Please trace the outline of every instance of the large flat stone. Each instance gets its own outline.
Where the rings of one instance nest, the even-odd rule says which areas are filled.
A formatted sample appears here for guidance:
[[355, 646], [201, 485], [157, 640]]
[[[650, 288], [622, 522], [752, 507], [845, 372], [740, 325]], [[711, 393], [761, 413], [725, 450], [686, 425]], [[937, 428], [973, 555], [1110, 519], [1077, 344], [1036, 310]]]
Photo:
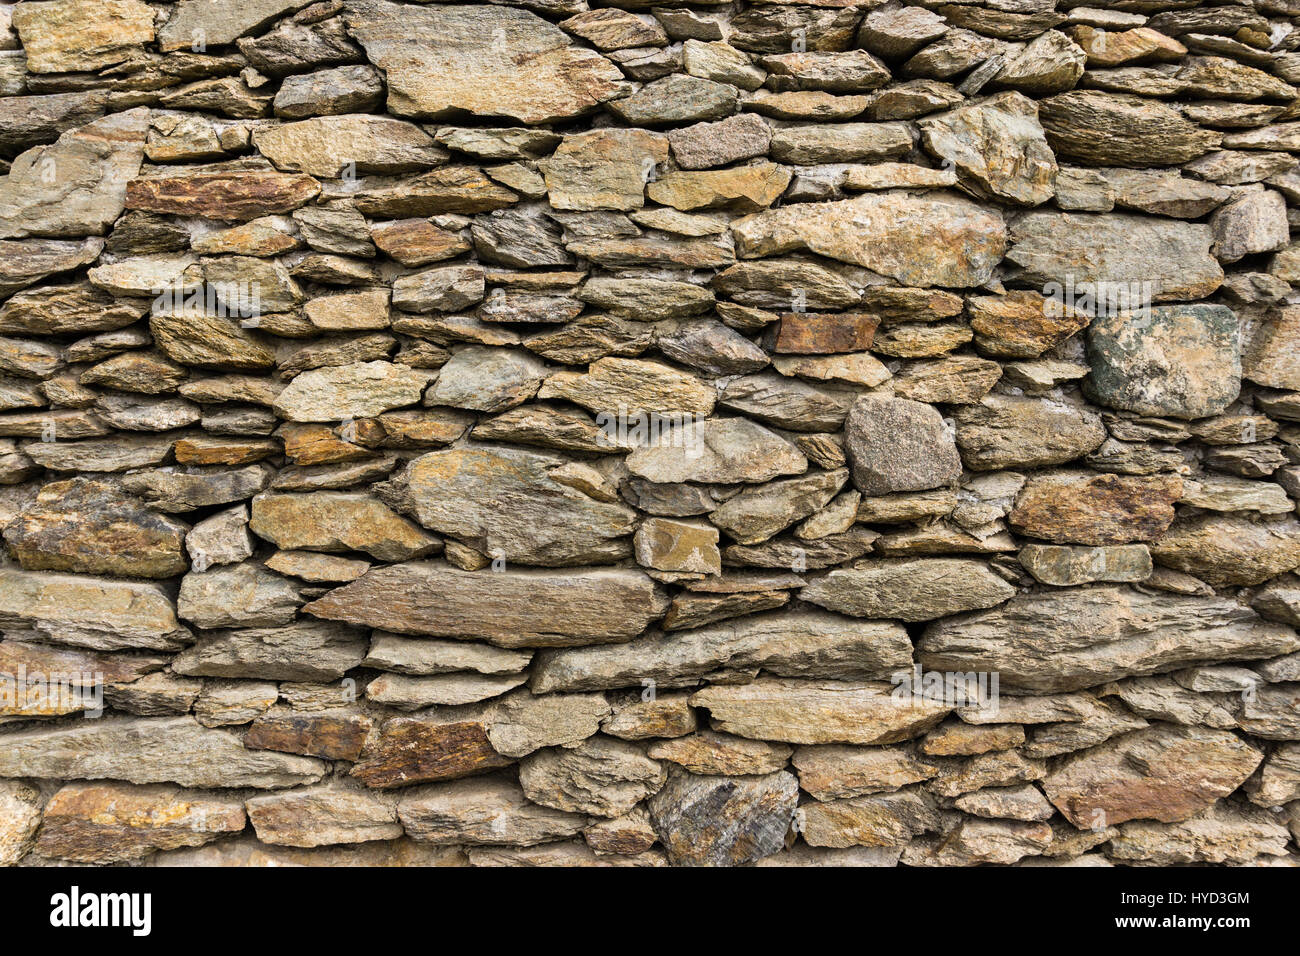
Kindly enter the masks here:
[[7, 175], [0, 180], [0, 238], [35, 236], [79, 238], [90, 235], [102, 235], [124, 210], [127, 184], [139, 174], [150, 112], [141, 108], [114, 114], [62, 134], [54, 145], [33, 148], [15, 159]]
[[1126, 677], [1149, 675], [1198, 664], [1276, 656], [1300, 648], [1300, 637], [1290, 628], [1265, 622], [1241, 604], [1217, 597], [1188, 597], [1162, 593], [1155, 597], [1125, 588], [1101, 586], [1055, 590], [1019, 595], [1001, 607], [931, 624], [916, 647], [924, 669], [932, 671], [997, 671], [1002, 689], [1040, 693], [1075, 690]]
[[1264, 755], [1231, 732], [1166, 724], [1156, 724], [1068, 757], [1042, 781], [1048, 799], [1079, 829], [1110, 826], [1130, 820], [1151, 819], [1169, 822], [1184, 821], [1239, 787], [1262, 761]]
[[710, 673], [724, 669], [758, 669], [785, 677], [880, 679], [911, 665], [911, 646], [905, 631], [899, 625], [884, 621], [857, 621], [815, 609], [788, 613], [752, 616], [669, 635], [650, 636], [624, 644], [602, 647], [580, 647], [540, 653], [532, 672], [531, 688], [538, 693], [641, 686], [644, 680], [654, 680], [659, 687], [691, 686]]
[[559, 122], [581, 115], [624, 89], [622, 71], [596, 51], [575, 46], [566, 33], [529, 11], [488, 5], [414, 7], [375, 0], [348, 0], [344, 12], [349, 31], [364, 47], [371, 62], [386, 72], [389, 111], [398, 115], [442, 120], [466, 112], [483, 117], [503, 117], [527, 124]]
[[980, 562], [967, 559], [937, 558], [859, 563], [853, 568], [833, 570], [825, 577], [802, 588], [799, 595], [802, 599], [840, 613], [875, 619], [894, 618], [909, 622], [924, 621], [962, 612], [991, 607], [1013, 597], [1017, 590]]
[[802, 744], [845, 743], [869, 745], [893, 743], [916, 737], [938, 724], [953, 708], [949, 705], [917, 698], [895, 696], [896, 687], [886, 683], [869, 683], [827, 680], [804, 680], [763, 677], [748, 684], [736, 686], [714, 685], [697, 692], [691, 697], [691, 705], [708, 709], [716, 729], [748, 738]]
[[176, 783], [187, 787], [272, 789], [319, 781], [329, 765], [313, 758], [244, 749], [238, 736], [228, 731], [204, 728], [189, 716], [159, 718], [107, 718], [96, 721], [85, 721], [52, 729], [35, 729], [3, 734], [0, 750], [0, 776], [66, 779], [117, 779], [137, 783]]
[[802, 250], [869, 268], [910, 286], [974, 287], [987, 281], [1006, 250], [1006, 229], [1001, 217], [957, 196], [917, 197], [887, 193], [828, 203], [799, 203], [745, 217], [732, 225], [740, 258], [755, 258]]
[[192, 640], [188, 631], [178, 622], [172, 597], [158, 584], [115, 580], [79, 575], [21, 571], [13, 568], [0, 568], [0, 626], [32, 629], [50, 642], [104, 650], [118, 649], [175, 650]]
[[1063, 293], [1081, 296], [1090, 291], [1126, 305], [1205, 298], [1215, 291], [1223, 281], [1223, 270], [1210, 252], [1213, 237], [1208, 225], [1129, 214], [1097, 214], [1036, 211], [1019, 218], [1011, 228], [1012, 246], [1006, 258], [1019, 268], [1018, 281], [1040, 288], [1050, 297], [1060, 298]]
[[373, 569], [354, 582], [307, 605], [304, 610], [314, 616], [409, 634], [479, 639], [504, 647], [567, 646], [624, 641], [636, 635], [665, 610], [668, 602], [649, 577], [633, 569], [570, 570], [562, 571], [526, 570], [463, 572], [445, 565], [415, 562]]
[[394, 481], [388, 497], [430, 529], [454, 537], [492, 557], [525, 564], [559, 566], [605, 563], [630, 554], [635, 513], [625, 505], [591, 496], [580, 483], [567, 480], [565, 459], [529, 451], [499, 448], [457, 448], [433, 452], [412, 461], [404, 475]]

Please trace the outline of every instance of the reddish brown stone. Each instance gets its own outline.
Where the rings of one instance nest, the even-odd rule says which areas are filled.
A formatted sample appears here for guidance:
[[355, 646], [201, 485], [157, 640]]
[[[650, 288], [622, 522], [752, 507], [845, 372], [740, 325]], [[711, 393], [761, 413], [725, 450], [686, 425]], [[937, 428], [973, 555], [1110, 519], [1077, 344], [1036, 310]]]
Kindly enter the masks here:
[[178, 440], [174, 447], [175, 460], [182, 465], [242, 465], [252, 463], [280, 453], [281, 449], [279, 443], [271, 439], [222, 439], [203, 436]]
[[198, 846], [215, 839], [245, 829], [245, 815], [242, 800], [200, 791], [188, 791], [169, 785], [138, 786], [117, 782], [69, 784], [54, 795], [47, 806], [36, 849], [40, 855], [79, 862], [100, 864], [136, 860], [155, 851]]
[[107, 685], [133, 682], [146, 674], [161, 670], [168, 663], [168, 657], [162, 656], [106, 653], [69, 648], [59, 648], [9, 639], [0, 642], [0, 679], [16, 676], [21, 669], [30, 679], [37, 675], [47, 676], [53, 674], [82, 675], [89, 680], [98, 679]]
[[359, 758], [373, 723], [369, 718], [361, 715], [301, 714], [265, 714], [255, 720], [244, 739], [245, 749], [263, 749], [319, 757], [325, 759], [355, 761]]
[[202, 217], [221, 220], [248, 220], [271, 214], [286, 213], [303, 205], [320, 193], [320, 185], [308, 175], [281, 173], [268, 166], [235, 163], [196, 167], [179, 167], [181, 174], [136, 179], [127, 184], [126, 208], [158, 213]]
[[1065, 473], [1035, 478], [1028, 482], [1017, 498], [1009, 519], [1011, 525], [1023, 534], [1053, 542], [1092, 545], [1114, 545], [1155, 539], [1166, 531], [1174, 519], [1174, 504], [1182, 495], [1182, 480], [1178, 475], [1124, 476], [1110, 474]]
[[284, 443], [284, 454], [293, 463], [303, 466], [353, 461], [372, 457], [371, 451], [361, 445], [340, 439], [329, 425], [286, 423], [276, 433]]
[[864, 351], [870, 347], [880, 320], [876, 315], [860, 312], [832, 313], [800, 313], [782, 313], [775, 341], [775, 350], [782, 353], [805, 354], [823, 354]]
[[1153, 819], [1171, 823], [1189, 818], [1238, 788], [1262, 761], [1264, 755], [1231, 732], [1158, 723], [1065, 758], [1042, 782], [1047, 798], [1079, 829], [1109, 826], [1135, 819]]
[[448, 723], [436, 723], [414, 718], [396, 718], [385, 723], [379, 744], [352, 770], [352, 774], [368, 786], [379, 789], [387, 789], [425, 782], [451, 780], [509, 765], [512, 761], [496, 752], [489, 742], [485, 726], [477, 721], [459, 721]]
[[450, 258], [467, 251], [470, 247], [469, 241], [457, 233], [443, 229], [424, 219], [406, 219], [397, 221], [376, 223], [370, 228], [371, 238], [379, 249], [405, 266], [415, 267]]
[[970, 298], [968, 305], [977, 348], [986, 354], [1009, 358], [1036, 358], [1055, 345], [1089, 325], [1089, 315], [1069, 308], [1063, 303], [1048, 299], [1037, 292], [1017, 290], [998, 296], [979, 296]]

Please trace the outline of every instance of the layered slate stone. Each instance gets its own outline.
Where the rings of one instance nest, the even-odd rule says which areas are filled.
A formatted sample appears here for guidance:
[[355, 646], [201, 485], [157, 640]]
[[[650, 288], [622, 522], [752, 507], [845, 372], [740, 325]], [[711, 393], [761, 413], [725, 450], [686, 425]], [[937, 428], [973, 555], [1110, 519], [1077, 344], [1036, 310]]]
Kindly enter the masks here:
[[990, 393], [978, 403], [958, 408], [953, 415], [957, 425], [956, 441], [966, 467], [975, 471], [991, 471], [999, 468], [1054, 465], [1071, 461], [1097, 449], [1106, 438], [1107, 433], [1099, 415], [1087, 407], [1055, 399], [1042, 399]]
[[1067, 758], [1042, 781], [1048, 799], [1079, 829], [1118, 824], [1129, 820], [1146, 819], [1174, 822], [1187, 819], [1237, 788], [1257, 768], [1264, 755], [1234, 734], [1224, 731], [1159, 723]]
[[0, 567], [0, 621], [7, 627], [29, 628], [50, 642], [97, 649], [175, 650], [189, 642], [191, 633], [178, 622], [173, 599], [159, 584], [115, 580], [82, 575], [30, 572]]
[[526, 10], [485, 5], [413, 7], [374, 0], [348, 0], [344, 9], [349, 32], [363, 45], [371, 62], [386, 72], [389, 109], [393, 114], [439, 120], [463, 112], [486, 117], [502, 117], [527, 124], [560, 122], [580, 115], [622, 91], [622, 72], [601, 54], [575, 45], [563, 31]]
[[792, 444], [766, 428], [745, 418], [710, 418], [701, 422], [689, 422], [664, 428], [654, 441], [634, 451], [626, 459], [629, 470], [651, 481], [665, 483], [675, 482], [760, 483], [782, 475], [800, 474], [807, 469], [807, 458]]
[[245, 749], [234, 732], [204, 728], [189, 716], [158, 718], [119, 717], [78, 723], [51, 729], [32, 729], [5, 734], [5, 747], [0, 754], [0, 772], [3, 776], [66, 779], [117, 779], [137, 783], [174, 783], [187, 787], [246, 787], [272, 789], [319, 781], [329, 765], [312, 758]]
[[531, 802], [556, 809], [608, 818], [620, 816], [633, 810], [641, 801], [659, 791], [667, 779], [667, 771], [659, 762], [648, 758], [638, 745], [597, 734], [575, 747], [541, 750], [524, 759], [520, 766], [520, 783]]
[[1253, 521], [1244, 516], [1207, 513], [1178, 520], [1150, 546], [1157, 563], [1194, 575], [1214, 586], [1257, 585], [1278, 574], [1300, 567], [1300, 522], [1293, 520]]
[[758, 669], [785, 677], [826, 677], [842, 675], [856, 679], [882, 679], [911, 662], [910, 645], [903, 627], [889, 622], [859, 621], [812, 609], [789, 614], [756, 615], [669, 635], [650, 635], [631, 642], [602, 647], [581, 647], [540, 653], [529, 685], [538, 693], [641, 686], [642, 679], [654, 680], [658, 686], [690, 686], [713, 671]]
[[194, 167], [161, 167], [127, 184], [125, 208], [163, 214], [204, 216], [212, 219], [246, 221], [266, 215], [289, 212], [307, 203], [320, 192], [321, 186], [308, 175], [281, 173], [264, 161], [247, 160]]
[[649, 805], [652, 823], [674, 865], [740, 866], [767, 857], [781, 848], [798, 799], [798, 788], [794, 776], [785, 771], [761, 776], [737, 778], [676, 773]]
[[1231, 600], [1215, 597], [1189, 597], [1170, 594], [1149, 595], [1126, 588], [1099, 586], [1020, 594], [999, 608], [930, 624], [916, 648], [923, 668], [936, 671], [996, 670], [1003, 689], [1046, 694], [1092, 687], [1115, 679], [1161, 673], [1183, 667], [1226, 660], [1259, 659], [1289, 653], [1300, 645], [1300, 638], [1289, 628], [1260, 620], [1251, 610]]
[[634, 569], [566, 570], [506, 570], [494, 573], [466, 572], [441, 564], [416, 562], [374, 568], [356, 581], [305, 605], [304, 612], [320, 617], [408, 634], [482, 639], [503, 647], [567, 646], [624, 641], [639, 633], [666, 608], [666, 600], [650, 578]]
[[1209, 252], [1213, 237], [1207, 225], [1128, 214], [1095, 214], [1036, 211], [1019, 218], [1011, 228], [1012, 245], [1006, 257], [1019, 268], [1019, 281], [1043, 289], [1051, 297], [1092, 295], [1123, 308], [1155, 302], [1197, 299], [1213, 293], [1223, 281], [1223, 270]]
[[0, 295], [8, 295], [33, 285], [50, 276], [75, 269], [93, 262], [103, 249], [104, 241], [96, 237], [78, 241], [52, 239], [0, 240]]
[[364, 551], [381, 560], [400, 561], [424, 556], [437, 549], [439, 541], [376, 499], [364, 494], [322, 491], [306, 495], [265, 495], [253, 499], [250, 530], [282, 548], [327, 551]]
[[486, 772], [509, 765], [510, 759], [498, 754], [489, 741], [484, 722], [472, 719], [427, 719], [412, 717], [397, 717], [385, 722], [379, 740], [366, 750], [361, 761], [352, 768], [351, 774], [370, 788], [387, 789], [437, 781], [451, 780]]
[[249, 819], [260, 841], [267, 844], [307, 847], [398, 838], [404, 834], [397, 818], [396, 801], [353, 784], [339, 781], [331, 781], [324, 784], [250, 798], [246, 804]]
[[1076, 472], [1040, 475], [1032, 478], [1019, 493], [1008, 519], [1011, 525], [1023, 534], [1053, 542], [1092, 545], [1111, 545], [1150, 540], [1160, 536], [1174, 520], [1174, 504], [1183, 495], [1183, 480], [1177, 475], [1143, 477]]
[[916, 737], [938, 724], [952, 708], [942, 703], [904, 695], [901, 700], [894, 684], [825, 680], [797, 680], [777, 678], [760, 678], [748, 684], [736, 686], [712, 685], [692, 695], [692, 705], [708, 709], [717, 729], [745, 737], [801, 744], [843, 743], [870, 745], [894, 743]]
[[149, 120], [148, 111], [142, 108], [112, 115], [64, 133], [53, 146], [33, 148], [15, 159], [6, 176], [0, 180], [0, 238], [20, 238], [28, 236], [69, 237], [100, 235], [121, 215], [125, 204], [127, 185], [139, 172]]
[[337, 178], [347, 170], [352, 174], [393, 174], [419, 171], [443, 163], [447, 154], [435, 145], [433, 138], [414, 124], [389, 118], [355, 114], [313, 118], [269, 128], [254, 134], [253, 141], [259, 152], [281, 170], [306, 173], [320, 178]]
[[183, 547], [187, 525], [144, 507], [106, 483], [79, 478], [43, 485], [33, 506], [4, 528], [3, 537], [10, 551], [27, 570], [69, 571], [130, 577], [165, 578], [185, 572], [188, 566]]
[[222, 45], [233, 43], [237, 39], [268, 25], [280, 17], [307, 6], [305, 0], [182, 0], [177, 5], [172, 16], [159, 32], [160, 47], [165, 51], [191, 47], [196, 43]]
[[312, 370], [298, 376], [276, 398], [275, 409], [289, 421], [308, 422], [326, 422], [373, 416], [394, 409], [418, 403], [430, 377], [426, 372], [383, 361], [371, 361]]
[[1137, 312], [1127, 311], [1097, 317], [1088, 328], [1090, 373], [1085, 383], [1090, 395], [1103, 405], [1147, 415], [1165, 415], [1188, 419], [1203, 418], [1220, 413], [1235, 401], [1240, 391], [1242, 370], [1240, 335], [1236, 315], [1228, 308], [1216, 305], [1170, 305]]
[[938, 286], [960, 287], [980, 285], [987, 281], [1006, 250], [1006, 228], [1000, 216], [959, 197], [925, 198], [887, 193], [828, 203], [794, 204], [740, 219], [731, 226], [741, 258], [753, 258], [803, 250], [872, 269], [896, 279], [901, 284], [923, 287]]
[[398, 807], [398, 815], [407, 834], [417, 841], [446, 845], [488, 845], [531, 846], [575, 835], [587, 824], [584, 816], [530, 803], [518, 785], [503, 778], [492, 777], [426, 785], [404, 793]]
[[1300, 860], [1300, 305], [1300, 246], [1287, 235], [1300, 199], [1300, 57], [1284, 3], [1163, 9], [1151, 0], [1055, 11], [1039, 0], [902, 0], [590, 5], [579, 0], [30, 0], [0, 3], [0, 842], [0, 865], [447, 866], [1288, 866]]
[[237, 678], [263, 678], [294, 681], [328, 681], [340, 679], [348, 670], [358, 665], [365, 655], [366, 642], [363, 634], [354, 629], [326, 622], [304, 619], [285, 626], [248, 628], [209, 632], [173, 660], [172, 666], [176, 673], [194, 676]]
[[1013, 597], [1017, 590], [981, 563], [972, 559], [928, 559], [859, 563], [855, 568], [832, 570], [827, 576], [801, 589], [800, 598], [838, 612], [873, 619], [895, 618], [910, 622], [929, 620], [957, 613], [991, 607]]
[[66, 785], [53, 796], [47, 807], [36, 849], [44, 856], [80, 863], [102, 864], [138, 861], [156, 851], [199, 846], [244, 829], [246, 818], [242, 801], [223, 795], [187, 790], [160, 784], [137, 786], [112, 782], [103, 784], [77, 783]]
[[1221, 134], [1197, 127], [1176, 110], [1161, 102], [1136, 96], [1078, 89], [1044, 100], [1040, 107], [1040, 116], [1048, 141], [1059, 156], [1091, 166], [1116, 166], [1147, 167], [1177, 165], [1200, 157], [1219, 143]]
[[588, 493], [593, 490], [571, 480], [565, 471], [566, 459], [522, 450], [489, 448], [460, 448], [434, 452], [414, 460], [394, 487], [393, 496], [427, 528], [455, 537], [485, 554], [512, 562], [549, 566], [588, 564], [619, 558], [630, 553], [630, 537], [634, 526], [634, 512], [625, 505]]

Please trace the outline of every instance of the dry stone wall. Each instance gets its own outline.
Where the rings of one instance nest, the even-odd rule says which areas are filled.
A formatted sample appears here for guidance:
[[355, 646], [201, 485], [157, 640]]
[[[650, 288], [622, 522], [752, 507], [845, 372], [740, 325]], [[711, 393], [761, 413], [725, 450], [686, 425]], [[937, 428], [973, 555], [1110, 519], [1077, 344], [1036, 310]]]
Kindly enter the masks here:
[[1289, 283], [1300, 281], [1300, 30], [1296, 0], [1205, 5], [1186, 0], [765, 2], [528, 0], [458, 4], [348, 0], [33, 0], [0, 6], [0, 863], [630, 865], [1294, 865], [1300, 858], [1300, 304]]

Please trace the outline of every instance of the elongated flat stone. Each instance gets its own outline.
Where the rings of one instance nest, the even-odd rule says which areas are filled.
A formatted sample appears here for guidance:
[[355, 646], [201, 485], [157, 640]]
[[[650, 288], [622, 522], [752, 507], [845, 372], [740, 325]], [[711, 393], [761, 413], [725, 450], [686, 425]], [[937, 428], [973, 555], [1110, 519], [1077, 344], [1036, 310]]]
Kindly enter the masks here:
[[354, 582], [305, 606], [304, 611], [315, 616], [408, 634], [479, 639], [507, 648], [561, 646], [617, 642], [637, 635], [667, 608], [667, 600], [649, 577], [633, 569], [574, 570], [570, 571], [520, 570], [465, 572], [440, 564], [415, 562], [373, 569]]
[[1178, 475], [1144, 476], [1127, 476], [1081, 472], [1064, 472], [1039, 475], [1031, 479], [1017, 495], [1008, 522], [1021, 534], [1053, 542], [1092, 545], [1115, 545], [1158, 538], [1174, 520], [1174, 504], [1183, 494], [1183, 481]]
[[122, 581], [79, 575], [21, 571], [13, 568], [0, 568], [0, 626], [30, 628], [51, 642], [102, 650], [124, 649], [177, 650], [192, 639], [188, 630], [178, 622], [172, 597], [158, 584]]
[[474, 779], [427, 785], [404, 794], [398, 808], [399, 817], [408, 835], [417, 841], [446, 845], [490, 845], [529, 846], [575, 835], [587, 824], [584, 816], [531, 804], [517, 784], [497, 777], [480, 780]]
[[451, 780], [485, 772], [508, 765], [512, 760], [497, 753], [489, 741], [484, 724], [480, 720], [436, 719], [398, 717], [385, 722], [378, 740], [369, 747], [350, 773], [368, 787], [387, 789], [437, 781]]
[[1035, 211], [1020, 217], [1010, 230], [1013, 244], [1006, 258], [1020, 268], [1019, 277], [1024, 283], [1041, 288], [1048, 297], [1059, 298], [1068, 290], [1076, 297], [1090, 291], [1126, 305], [1202, 298], [1214, 292], [1223, 281], [1223, 269], [1209, 252], [1213, 238], [1208, 225], [1119, 213], [1100, 215]]
[[752, 215], [734, 223], [732, 228], [741, 258], [768, 256], [804, 249], [830, 258], [868, 267], [910, 286], [975, 286], [985, 283], [1006, 249], [1006, 229], [1001, 217], [959, 197], [927, 198], [888, 194], [868, 194], [855, 199], [826, 203], [796, 204]]
[[274, 680], [320, 681], [338, 680], [346, 671], [359, 665], [365, 654], [367, 643], [363, 634], [351, 628], [319, 621], [303, 620], [282, 626], [213, 632], [204, 636], [193, 646], [174, 658], [173, 667], [176, 673], [195, 676], [269, 679]]
[[265, 751], [246, 751], [238, 736], [228, 731], [204, 728], [189, 716], [158, 718], [111, 718], [77, 723], [53, 729], [36, 729], [4, 734], [0, 755], [0, 776], [69, 779], [119, 779], [137, 783], [176, 783], [187, 787], [214, 788], [248, 787], [272, 789], [319, 781], [329, 765], [314, 759]]
[[395, 839], [403, 835], [402, 827], [398, 822], [395, 800], [358, 786], [337, 781], [331, 781], [323, 784], [255, 797], [246, 802], [248, 816], [260, 841], [269, 844], [305, 847]]
[[844, 743], [877, 745], [915, 738], [939, 723], [952, 708], [946, 704], [915, 698], [898, 699], [891, 684], [820, 680], [800, 680], [764, 677], [740, 686], [712, 685], [692, 695], [691, 704], [708, 709], [716, 729], [744, 737], [800, 744]]
[[311, 176], [279, 172], [264, 161], [243, 161], [209, 166], [163, 167], [127, 184], [125, 208], [165, 214], [194, 215], [223, 220], [249, 221], [269, 214], [285, 213], [304, 205], [320, 193], [320, 186]]
[[187, 569], [183, 546], [187, 525], [147, 508], [103, 482], [78, 478], [43, 485], [34, 505], [4, 529], [4, 539], [11, 552], [27, 570], [71, 571], [132, 577], [165, 578], [184, 573]]
[[274, 494], [253, 498], [250, 528], [254, 533], [286, 549], [306, 549], [330, 552], [362, 550], [383, 561], [400, 561], [425, 556], [438, 548], [438, 540], [376, 499], [364, 494], [325, 491], [304, 495]]
[[1157, 723], [1065, 759], [1061, 765], [1049, 773], [1042, 783], [1049, 800], [1079, 829], [1113, 825], [1136, 819], [1153, 819], [1171, 823], [1187, 819], [1239, 787], [1263, 760], [1263, 754], [1230, 732]]
[[199, 846], [244, 829], [246, 819], [242, 801], [224, 795], [182, 790], [173, 786], [158, 784], [138, 786], [113, 782], [101, 784], [76, 782], [65, 786], [54, 795], [47, 806], [36, 849], [41, 855], [80, 863], [101, 864], [137, 861], [153, 852]]
[[1042, 693], [1081, 689], [1125, 677], [1154, 674], [1196, 664], [1270, 657], [1300, 649], [1300, 638], [1292, 629], [1260, 620], [1248, 607], [1217, 597], [1151, 596], [1125, 588], [1100, 586], [1020, 594], [1000, 608], [933, 623], [926, 630], [917, 647], [921, 664], [927, 671], [998, 671], [1002, 689]]
[[710, 672], [724, 668], [759, 668], [781, 676], [865, 679], [878, 679], [911, 665], [911, 646], [905, 631], [896, 623], [881, 621], [857, 621], [816, 610], [748, 617], [671, 635], [651, 636], [625, 644], [542, 652], [533, 667], [531, 687], [536, 693], [641, 686], [643, 680], [651, 679], [661, 686], [689, 686]]
[[594, 51], [575, 46], [563, 31], [527, 10], [485, 5], [413, 7], [374, 0], [347, 0], [345, 16], [350, 31], [366, 49], [369, 60], [386, 73], [389, 111], [398, 115], [437, 119], [465, 112], [481, 116], [504, 117], [527, 124], [559, 122], [582, 114], [623, 89], [622, 74], [615, 65]]
[[928, 620], [962, 612], [991, 607], [1012, 597], [1017, 590], [977, 560], [937, 558], [926, 559], [861, 563], [850, 569], [838, 569], [800, 590], [800, 598], [833, 611], [869, 618], [894, 618], [910, 622]]

